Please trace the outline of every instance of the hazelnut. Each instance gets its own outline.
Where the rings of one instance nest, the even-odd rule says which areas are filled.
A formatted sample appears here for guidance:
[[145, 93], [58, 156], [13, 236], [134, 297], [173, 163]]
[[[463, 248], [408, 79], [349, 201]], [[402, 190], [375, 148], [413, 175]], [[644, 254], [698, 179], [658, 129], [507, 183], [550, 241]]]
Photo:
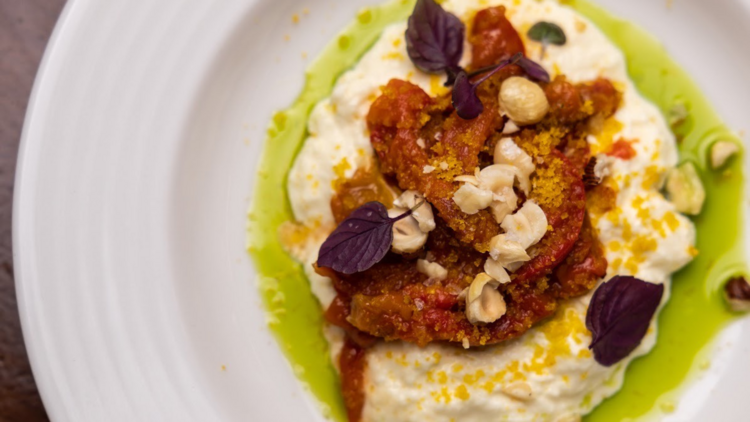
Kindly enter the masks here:
[[[393, 236], [392, 251], [401, 254], [415, 252], [424, 246], [428, 237], [428, 233], [424, 232], [420, 229], [420, 224], [412, 214], [396, 222], [393, 226]], [[393, 208], [388, 211], [389, 216], [394, 218], [403, 214], [407, 210], [399, 208]]]
[[734, 277], [725, 284], [724, 291], [726, 301], [731, 309], [736, 312], [750, 312], [750, 285], [744, 277]]
[[486, 273], [495, 280], [497, 280], [501, 284], [505, 284], [511, 281], [509, 276], [504, 266], [498, 261], [490, 257], [485, 261], [484, 268], [485, 273]]
[[453, 198], [454, 202], [458, 205], [462, 212], [471, 215], [475, 214], [480, 210], [487, 208], [493, 200], [493, 195], [491, 191], [481, 188], [469, 183], [465, 183], [454, 193]]
[[490, 242], [490, 254], [491, 258], [510, 271], [514, 271], [520, 267], [525, 262], [530, 260], [530, 257], [523, 246], [517, 242], [509, 239], [505, 233], [492, 238]]
[[540, 86], [533, 82], [523, 77], [510, 77], [502, 83], [499, 95], [499, 101], [501, 108], [507, 115], [510, 119], [520, 126], [531, 125], [539, 122], [545, 117], [549, 110], [550, 105], [544, 92]]
[[537, 243], [543, 238], [546, 233], [548, 224], [546, 216], [543, 210], [532, 200], [528, 200], [524, 204], [515, 214], [507, 216], [502, 222], [501, 226], [505, 231], [505, 239], [516, 242], [521, 246], [524, 250]]
[[698, 215], [701, 211], [706, 195], [700, 178], [694, 166], [691, 162], [686, 162], [678, 167], [671, 170], [668, 176], [666, 184], [666, 189], [670, 200], [679, 212], [690, 215]]
[[497, 289], [500, 283], [485, 273], [480, 273], [474, 279], [469, 287], [463, 291], [459, 297], [465, 296], [466, 306], [466, 315], [468, 319], [472, 324], [483, 323], [491, 323], [501, 318], [506, 312], [506, 304], [502, 295]]
[[501, 391], [505, 394], [517, 400], [526, 401], [532, 399], [532, 390], [529, 384], [522, 382], [515, 382], [501, 388]]
[[711, 166], [713, 169], [717, 169], [723, 166], [729, 159], [740, 151], [739, 146], [735, 142], [727, 141], [716, 141], [711, 147], [710, 155], [711, 161]]
[[515, 143], [511, 138], [503, 138], [497, 144], [494, 151], [494, 164], [506, 164], [515, 167], [519, 171], [517, 175], [519, 186], [527, 195], [531, 186], [529, 178], [535, 170], [535, 166], [531, 157], [519, 147]]
[[[407, 190], [394, 201], [394, 206], [406, 210], [413, 209], [411, 216], [415, 218], [419, 224], [420, 230], [426, 233], [434, 230], [436, 225], [432, 208], [431, 206], [420, 193], [414, 190]], [[414, 209], [421, 201], [422, 205], [415, 209]]]
[[430, 262], [423, 259], [419, 259], [416, 264], [418, 272], [427, 275], [431, 280], [442, 281], [446, 279], [448, 275], [448, 271], [441, 265], [435, 262]]

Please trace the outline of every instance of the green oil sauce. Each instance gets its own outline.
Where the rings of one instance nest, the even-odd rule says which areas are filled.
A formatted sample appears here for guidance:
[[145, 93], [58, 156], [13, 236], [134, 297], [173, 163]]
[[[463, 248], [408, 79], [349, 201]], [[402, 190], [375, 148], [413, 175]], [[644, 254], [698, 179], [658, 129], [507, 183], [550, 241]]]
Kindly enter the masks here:
[[[743, 184], [741, 160], [736, 158], [720, 171], [711, 171], [707, 163], [707, 150], [718, 139], [739, 141], [723, 123], [689, 77], [668, 56], [659, 42], [634, 25], [617, 19], [585, 0], [562, 1], [590, 19], [626, 54], [630, 75], [640, 92], [669, 116], [677, 104], [688, 110], [686, 120], [674, 129], [680, 139], [681, 159], [693, 161], [700, 170], [708, 198], [701, 215], [695, 218], [700, 253], [692, 263], [673, 277], [671, 299], [660, 315], [657, 345], [650, 354], [633, 362], [628, 368], [622, 390], [585, 418], [587, 422], [646, 420], [679, 406], [679, 392], [693, 376], [709, 365], [711, 340], [734, 317], [724, 308], [720, 293], [723, 282], [730, 276], [746, 272], [742, 246]], [[277, 233], [282, 223], [293, 219], [286, 191], [286, 176], [305, 138], [308, 113], [316, 103], [329, 95], [338, 76], [354, 64], [377, 39], [386, 25], [408, 18], [415, 0], [395, 0], [381, 6], [365, 9], [321, 54], [307, 72], [305, 88], [293, 105], [275, 115], [269, 129], [249, 216], [248, 247], [259, 274], [259, 284], [266, 307], [269, 325], [299, 378], [318, 400], [327, 415], [336, 421], [346, 421], [338, 378], [331, 364], [328, 347], [321, 331], [322, 319], [320, 306], [312, 294], [301, 266], [290, 258], [282, 248]]]

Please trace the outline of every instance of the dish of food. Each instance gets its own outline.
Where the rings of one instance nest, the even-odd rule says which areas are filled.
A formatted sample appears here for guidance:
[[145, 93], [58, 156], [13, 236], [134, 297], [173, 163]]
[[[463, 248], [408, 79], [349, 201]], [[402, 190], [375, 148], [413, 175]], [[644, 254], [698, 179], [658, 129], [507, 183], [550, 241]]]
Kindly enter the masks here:
[[[278, 228], [284, 249], [300, 263], [325, 316], [323, 328], [337, 372], [349, 421], [494, 420], [499, 412], [506, 420], [576, 421], [621, 388], [628, 363], [655, 347], [657, 311], [669, 300], [671, 276], [698, 256], [695, 226], [686, 215], [700, 215], [706, 195], [694, 163], [680, 159], [677, 147], [682, 108], [676, 102], [667, 118], [639, 93], [628, 73], [625, 55], [593, 22], [574, 9], [551, 1], [418, 1], [408, 19], [389, 25], [355, 65], [336, 80], [330, 96], [315, 104], [307, 120], [308, 134], [288, 174], [287, 191], [294, 218]], [[722, 169], [741, 147], [729, 137], [712, 140], [709, 171]]]
[[[744, 144], [750, 85], [743, 71], [750, 67], [745, 42], [750, 36], [747, 0], [616, 1], [438, 1], [455, 39], [439, 61], [420, 46], [422, 71], [411, 58], [405, 34], [417, 0], [243, 0], [131, 2], [77, 0], [66, 5], [39, 71], [24, 127], [14, 193], [13, 269], [25, 341], [37, 385], [51, 420], [83, 422], [180, 421], [349, 421], [344, 393], [363, 391], [360, 420], [390, 418], [400, 405], [396, 420], [519, 419], [582, 418], [587, 422], [638, 420], [741, 422], [748, 418], [741, 404], [750, 385], [750, 320], [728, 306], [743, 307], [745, 264], [746, 154], [732, 147]], [[415, 311], [404, 329], [372, 319], [333, 321], [348, 327], [350, 338], [362, 332], [362, 382], [374, 390], [342, 389], [338, 351], [346, 337], [325, 316], [338, 293], [310, 266], [338, 224], [331, 200], [372, 168], [379, 197], [361, 197], [401, 213], [387, 217], [375, 206], [372, 268], [353, 258], [345, 261], [363, 271], [342, 276], [344, 282], [375, 271], [392, 271], [404, 285], [368, 296], [409, 295], [433, 288], [445, 294], [449, 309], [425, 300], [420, 306], [454, 325], [432, 332]], [[581, 219], [581, 196], [617, 188], [617, 211], [603, 211], [610, 202], [587, 201], [576, 241], [589, 238], [598, 263], [576, 284], [552, 263], [546, 288], [537, 276], [528, 280], [544, 309], [520, 305], [509, 293], [515, 282], [501, 283], [503, 269], [511, 279], [527, 271], [508, 262], [486, 269], [488, 252], [476, 249], [454, 219], [446, 216], [459, 189], [478, 211], [465, 218], [485, 220], [488, 240], [507, 233], [492, 211], [501, 211], [487, 177], [506, 187], [501, 196], [512, 222], [524, 214], [537, 235], [525, 239], [531, 247], [515, 248], [519, 260], [538, 256], [553, 234], [577, 226], [561, 224], [552, 204], [568, 209], [568, 219]], [[495, 91], [511, 73], [517, 86], [544, 92], [563, 76], [579, 92], [605, 94], [584, 111], [612, 117], [553, 125], [588, 139], [536, 152], [520, 137], [544, 132], [545, 118], [561, 111], [550, 108], [538, 124], [512, 112], [513, 94], [503, 100], [503, 117]], [[422, 186], [402, 186], [389, 151], [373, 147], [371, 133], [389, 134], [384, 92], [392, 78], [427, 104], [428, 127], [419, 129], [427, 159], [413, 182], [434, 179], [456, 191], [445, 197]], [[472, 76], [477, 13], [501, 5], [526, 54], [500, 57], [489, 66], [505, 65], [480, 83], [495, 67]], [[479, 175], [460, 160], [438, 159], [435, 136], [451, 122], [472, 127], [489, 115], [490, 135], [478, 155]], [[427, 209], [405, 196], [398, 211], [390, 204], [411, 188], [427, 198], [435, 228], [425, 219], [426, 243], [412, 255], [395, 254], [386, 227], [407, 221], [420, 243], [425, 232], [411, 220]], [[556, 162], [566, 168], [565, 202], [544, 202], [559, 192], [540, 189], [541, 175]], [[670, 195], [677, 185], [697, 191], [696, 174], [706, 195], [699, 215], [689, 215], [696, 195]], [[443, 260], [450, 251], [477, 258], [462, 269], [470, 279], [458, 280], [456, 264]], [[527, 187], [521, 161], [503, 157], [513, 144], [532, 159]], [[352, 290], [350, 300], [382, 314], [387, 310]], [[471, 300], [471, 322], [465, 300], [488, 291], [490, 306]], [[624, 323], [634, 323], [625, 336], [601, 329]], [[631, 320], [611, 319], [624, 307], [639, 316]], [[449, 72], [431, 66], [443, 62], [457, 80], [443, 87]], [[648, 173], [665, 181], [644, 188]], [[607, 156], [609, 140], [624, 156]], [[639, 286], [622, 302], [622, 286]], [[511, 330], [501, 326], [515, 314], [518, 324]], [[600, 108], [618, 98], [616, 110]], [[463, 174], [445, 175], [460, 164]], [[309, 225], [317, 214], [330, 219]], [[509, 149], [493, 154], [502, 140]], [[353, 211], [360, 203], [340, 202]], [[467, 290], [482, 271], [477, 288]]]

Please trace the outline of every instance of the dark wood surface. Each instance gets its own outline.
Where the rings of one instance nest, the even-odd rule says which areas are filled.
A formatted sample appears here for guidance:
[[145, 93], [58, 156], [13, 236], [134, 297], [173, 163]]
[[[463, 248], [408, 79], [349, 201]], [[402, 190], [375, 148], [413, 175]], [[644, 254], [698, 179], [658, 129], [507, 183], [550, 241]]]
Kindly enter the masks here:
[[47, 421], [48, 419], [34, 382], [24, 345], [17, 310], [14, 285], [11, 235], [12, 201], [14, 177], [19, 140], [27, 104], [34, 78], [46, 44], [55, 23], [64, 5], [65, 0], [0, 0], [0, 422], [28, 422]]

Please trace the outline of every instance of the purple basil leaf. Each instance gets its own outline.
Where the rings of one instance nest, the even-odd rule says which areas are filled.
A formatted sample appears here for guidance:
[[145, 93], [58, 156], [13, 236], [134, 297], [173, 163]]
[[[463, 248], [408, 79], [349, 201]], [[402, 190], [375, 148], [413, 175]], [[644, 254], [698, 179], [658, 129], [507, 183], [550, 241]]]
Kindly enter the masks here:
[[518, 61], [517, 65], [522, 68], [528, 77], [539, 82], [550, 83], [550, 77], [546, 70], [540, 65], [527, 57], [523, 57]]
[[592, 341], [589, 348], [593, 350], [596, 361], [605, 366], [612, 366], [626, 357], [640, 344], [648, 329], [652, 319], [661, 302], [664, 291], [664, 286], [646, 282], [630, 276], [615, 276], [596, 290], [589, 305], [586, 320], [586, 326], [592, 333]]
[[484, 109], [483, 105], [478, 97], [476, 93], [476, 88], [483, 82], [502, 69], [512, 64], [516, 64], [523, 57], [521, 53], [520, 52], [508, 59], [502, 61], [494, 66], [479, 70], [484, 74], [481, 78], [474, 82], [471, 81], [471, 77], [463, 70], [458, 72], [453, 88], [452, 95], [452, 103], [459, 117], [463, 119], [470, 120], [479, 116]]
[[433, 0], [418, 0], [412, 14], [408, 20], [408, 25], [405, 35], [408, 55], [416, 67], [427, 73], [439, 73], [449, 69], [457, 69], [463, 52], [465, 26], [458, 17], [445, 11], [442, 7]]
[[391, 247], [393, 236], [392, 230], [394, 223], [411, 214], [411, 210], [395, 218], [389, 217], [386, 207], [378, 202], [370, 202], [353, 211], [329, 236], [320, 248], [317, 262], [317, 266], [331, 268], [339, 273], [350, 274], [365, 271], [383, 259]]
[[457, 76], [453, 87], [452, 96], [453, 105], [459, 117], [463, 119], [470, 120], [479, 116], [482, 112], [484, 108], [476, 93], [476, 85], [472, 84], [466, 72], [461, 70]]

